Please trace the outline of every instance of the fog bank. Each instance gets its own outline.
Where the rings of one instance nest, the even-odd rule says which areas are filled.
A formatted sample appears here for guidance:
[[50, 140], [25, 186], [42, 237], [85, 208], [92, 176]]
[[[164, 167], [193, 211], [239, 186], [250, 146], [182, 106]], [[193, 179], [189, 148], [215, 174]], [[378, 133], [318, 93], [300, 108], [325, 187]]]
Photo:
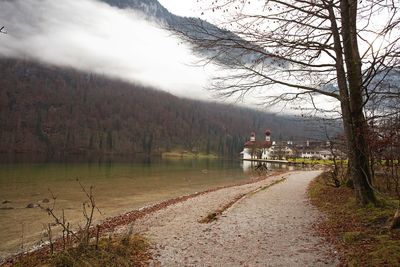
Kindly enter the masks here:
[[189, 48], [153, 23], [146, 19], [143, 14], [130, 10], [122, 10], [94, 0], [71, 0], [65, 1], [43, 0], [0, 1], [0, 24], [6, 27], [8, 34], [0, 36], [0, 56], [35, 60], [54, 65], [72, 67], [77, 69], [120, 78], [156, 87], [180, 96], [205, 99], [209, 99], [209, 93], [203, 89], [207, 84], [209, 75], [205, 69], [200, 67], [194, 67], [193, 63], [197, 60], [191, 53]]

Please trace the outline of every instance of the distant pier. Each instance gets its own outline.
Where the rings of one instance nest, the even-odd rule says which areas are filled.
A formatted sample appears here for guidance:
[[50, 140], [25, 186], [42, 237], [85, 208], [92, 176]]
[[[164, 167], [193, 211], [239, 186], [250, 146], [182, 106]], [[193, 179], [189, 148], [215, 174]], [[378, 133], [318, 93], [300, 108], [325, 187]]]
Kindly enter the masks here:
[[284, 160], [280, 160], [262, 159], [242, 159], [243, 161], [247, 161], [261, 163], [276, 163], [280, 164], [297, 165], [301, 165], [312, 164], [310, 163], [300, 162], [296, 162]]

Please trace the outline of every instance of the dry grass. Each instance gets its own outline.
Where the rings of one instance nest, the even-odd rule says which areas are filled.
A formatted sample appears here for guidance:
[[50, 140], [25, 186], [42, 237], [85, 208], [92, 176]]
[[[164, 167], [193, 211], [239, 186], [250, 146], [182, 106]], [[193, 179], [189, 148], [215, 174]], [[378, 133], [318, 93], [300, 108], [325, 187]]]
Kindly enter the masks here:
[[309, 195], [313, 204], [326, 214], [326, 219], [322, 221], [316, 226], [319, 232], [334, 244], [340, 255], [342, 266], [400, 266], [400, 230], [390, 230], [389, 227], [397, 206], [397, 201], [380, 199], [379, 206], [373, 206], [361, 207], [357, 205], [353, 191], [345, 186], [335, 188], [326, 184], [324, 175], [329, 175], [325, 173], [311, 183], [309, 189]]
[[149, 250], [149, 242], [139, 235], [127, 236], [122, 237], [110, 238], [104, 238], [100, 240], [98, 244], [80, 245], [57, 252], [54, 255], [33, 253], [22, 256], [14, 262], [6, 265], [9, 266], [39, 266], [88, 267], [119, 266], [147, 266], [147, 263], [151, 257]]
[[256, 193], [262, 190], [265, 190], [274, 185], [282, 182], [286, 180], [286, 178], [281, 178], [281, 179], [274, 181], [271, 183], [267, 185], [253, 191], [245, 194], [241, 194], [237, 196], [229, 202], [213, 212], [210, 213], [205, 217], [200, 220], [199, 219], [199, 223], [210, 223], [217, 220], [222, 214], [224, 212], [234, 205], [235, 203], [239, 201], [245, 197]]

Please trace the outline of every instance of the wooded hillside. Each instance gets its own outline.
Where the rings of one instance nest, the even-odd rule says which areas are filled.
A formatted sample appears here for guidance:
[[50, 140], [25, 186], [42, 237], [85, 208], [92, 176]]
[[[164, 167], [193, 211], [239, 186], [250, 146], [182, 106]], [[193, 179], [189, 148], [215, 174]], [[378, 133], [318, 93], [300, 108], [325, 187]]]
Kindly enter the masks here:
[[284, 117], [239, 107], [216, 103], [211, 103], [179, 98], [168, 93], [92, 74], [61, 68], [45, 66], [30, 62], [7, 59], [1, 59], [0, 64], [0, 153], [41, 153], [51, 157], [68, 154], [155, 154], [178, 149], [214, 153], [225, 156], [237, 156], [251, 131], [256, 131], [259, 138], [263, 138], [263, 131], [267, 128], [272, 129], [273, 139], [301, 139], [310, 134], [303, 122], [292, 117]]

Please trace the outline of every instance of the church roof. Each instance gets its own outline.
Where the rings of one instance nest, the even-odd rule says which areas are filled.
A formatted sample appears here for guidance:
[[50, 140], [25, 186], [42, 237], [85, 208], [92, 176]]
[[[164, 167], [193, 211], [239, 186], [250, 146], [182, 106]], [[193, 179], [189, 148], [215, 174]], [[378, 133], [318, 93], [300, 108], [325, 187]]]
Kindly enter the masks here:
[[248, 148], [251, 147], [255, 147], [253, 146], [257, 143], [253, 141], [247, 141], [246, 143], [245, 141], [244, 147]]
[[272, 146], [272, 142], [270, 141], [257, 142], [251, 141], [247, 141], [244, 145], [245, 148], [270, 148]]

